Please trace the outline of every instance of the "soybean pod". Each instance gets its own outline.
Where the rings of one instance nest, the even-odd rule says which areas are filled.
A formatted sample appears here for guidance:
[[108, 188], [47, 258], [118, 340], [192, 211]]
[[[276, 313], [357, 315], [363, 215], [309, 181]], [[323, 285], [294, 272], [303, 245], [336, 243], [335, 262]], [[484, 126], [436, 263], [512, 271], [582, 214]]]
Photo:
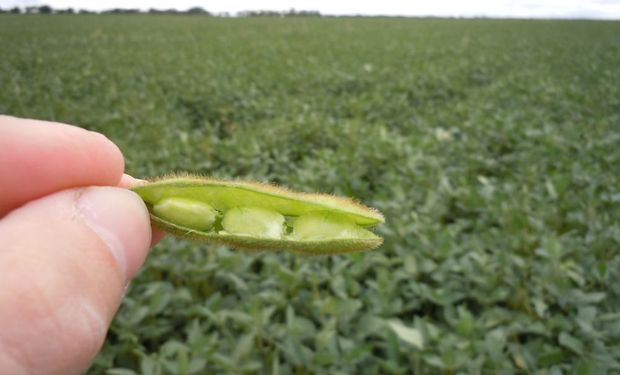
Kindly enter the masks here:
[[178, 237], [224, 244], [232, 248], [244, 250], [284, 250], [302, 254], [315, 255], [349, 253], [371, 250], [379, 246], [383, 239], [368, 229], [385, 221], [380, 212], [347, 198], [328, 195], [293, 192], [283, 188], [263, 183], [239, 181], [229, 181], [188, 175], [163, 177], [132, 188], [146, 203], [153, 222], [162, 229]]

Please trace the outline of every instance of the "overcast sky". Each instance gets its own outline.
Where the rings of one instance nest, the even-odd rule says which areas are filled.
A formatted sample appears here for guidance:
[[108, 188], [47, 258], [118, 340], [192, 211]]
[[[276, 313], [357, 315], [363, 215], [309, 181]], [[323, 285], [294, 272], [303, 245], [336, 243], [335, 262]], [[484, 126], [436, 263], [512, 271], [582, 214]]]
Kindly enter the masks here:
[[99, 10], [115, 8], [139, 8], [145, 10], [151, 8], [165, 9], [169, 8], [186, 9], [193, 6], [200, 6], [213, 13], [225, 12], [234, 13], [245, 10], [288, 10], [292, 8], [299, 10], [317, 10], [324, 14], [342, 14], [432, 16], [466, 16], [546, 18], [575, 18], [620, 19], [620, 0], [481, 0], [392, 0], [370, 1], [303, 0], [299, 1], [273, 0], [239, 0], [217, 1], [191, 0], [0, 0], [0, 7], [7, 8], [15, 6], [50, 5], [54, 8], [69, 8]]

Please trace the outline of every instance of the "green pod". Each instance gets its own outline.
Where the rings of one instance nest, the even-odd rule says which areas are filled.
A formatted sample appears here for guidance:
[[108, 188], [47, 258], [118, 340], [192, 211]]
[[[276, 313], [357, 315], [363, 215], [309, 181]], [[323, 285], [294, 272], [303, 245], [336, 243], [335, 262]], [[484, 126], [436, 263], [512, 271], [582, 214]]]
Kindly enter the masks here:
[[349, 199], [322, 194], [299, 193], [264, 183], [219, 180], [194, 176], [171, 176], [157, 179], [132, 188], [145, 202], [151, 214], [152, 221], [160, 228], [179, 237], [225, 244], [233, 248], [248, 250], [284, 250], [304, 254], [334, 254], [365, 251], [378, 247], [383, 239], [367, 229], [385, 221], [380, 212]]

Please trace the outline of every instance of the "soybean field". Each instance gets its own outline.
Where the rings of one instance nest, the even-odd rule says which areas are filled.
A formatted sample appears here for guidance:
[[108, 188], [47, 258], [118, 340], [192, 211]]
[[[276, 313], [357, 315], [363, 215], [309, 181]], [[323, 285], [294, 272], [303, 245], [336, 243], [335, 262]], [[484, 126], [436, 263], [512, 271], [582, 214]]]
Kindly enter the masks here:
[[69, 123], [103, 133], [122, 148], [128, 173], [139, 178], [183, 171], [218, 177], [267, 181], [301, 191], [351, 196], [384, 212], [387, 221], [375, 231], [386, 239], [382, 247], [364, 254], [304, 258], [283, 252], [245, 253], [219, 246], [166, 238], [152, 250], [146, 264], [130, 286], [102, 350], [88, 373], [115, 375], [146, 374], [607, 374], [620, 373], [620, 21], [364, 18], [226, 18], [199, 16], [120, 15], [0, 15], [0, 113]]

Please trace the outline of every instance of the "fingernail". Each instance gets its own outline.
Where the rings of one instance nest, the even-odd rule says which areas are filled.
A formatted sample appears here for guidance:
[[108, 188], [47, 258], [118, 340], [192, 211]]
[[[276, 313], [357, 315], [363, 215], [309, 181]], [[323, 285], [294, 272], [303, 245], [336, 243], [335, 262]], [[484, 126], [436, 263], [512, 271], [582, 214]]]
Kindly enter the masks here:
[[151, 239], [151, 232], [148, 212], [142, 200], [134, 193], [125, 189], [109, 187], [92, 187], [84, 190], [77, 203], [77, 207], [86, 223], [107, 246], [127, 282], [130, 279], [144, 261]]

